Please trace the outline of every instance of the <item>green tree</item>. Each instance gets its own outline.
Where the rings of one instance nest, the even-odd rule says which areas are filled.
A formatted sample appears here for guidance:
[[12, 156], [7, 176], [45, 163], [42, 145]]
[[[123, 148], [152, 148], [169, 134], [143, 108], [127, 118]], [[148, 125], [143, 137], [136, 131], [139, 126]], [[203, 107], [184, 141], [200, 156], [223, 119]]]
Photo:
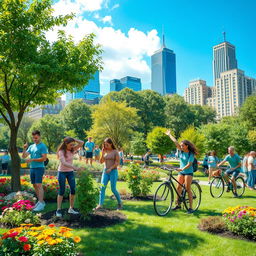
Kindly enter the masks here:
[[196, 127], [199, 127], [204, 124], [210, 123], [214, 123], [216, 118], [216, 111], [210, 107], [208, 106], [193, 105], [189, 105], [190, 110], [191, 110], [194, 115], [193, 125]]
[[5, 125], [1, 124], [0, 125], [0, 148], [3, 149], [7, 150], [9, 147], [10, 136], [9, 127]]
[[147, 146], [145, 141], [144, 134], [142, 133], [136, 133], [133, 137], [131, 142], [130, 151], [132, 154], [137, 155], [143, 155], [145, 154], [147, 150]]
[[27, 116], [24, 116], [22, 120], [18, 131], [17, 140], [17, 145], [22, 148], [25, 143], [29, 141], [30, 137], [31, 136], [28, 136], [29, 131], [31, 127], [35, 120]]
[[84, 38], [78, 43], [74, 43], [72, 37], [67, 37], [63, 31], [59, 31], [58, 38], [55, 42], [51, 43], [46, 39], [46, 32], [51, 30], [56, 26], [66, 25], [73, 15], [59, 16], [53, 16], [52, 0], [0, 0], [0, 7], [0, 102], [0, 113], [10, 129], [10, 151], [12, 159], [12, 189], [15, 191], [20, 190], [20, 160], [17, 148], [17, 136], [21, 121], [26, 110], [30, 106], [49, 104], [54, 103], [56, 98], [63, 92], [82, 89], [88, 82], [92, 78], [94, 73], [101, 68], [102, 59], [99, 57], [101, 53], [101, 48], [93, 44], [94, 35], [89, 35]]
[[246, 99], [244, 103], [240, 109], [239, 114], [243, 122], [244, 122], [248, 125], [247, 126], [251, 128], [256, 126], [256, 95], [251, 95]]
[[256, 130], [252, 130], [248, 131], [248, 139], [250, 143], [251, 147], [252, 150], [256, 151]]
[[166, 126], [174, 131], [176, 137], [179, 137], [182, 131], [183, 131], [189, 126], [193, 124], [194, 120], [194, 114], [191, 110], [188, 104], [184, 101], [183, 97], [182, 97], [178, 95], [174, 95], [170, 96], [166, 96], [165, 98], [166, 102], [165, 114], [166, 112]]
[[152, 152], [152, 153], [157, 154], [163, 155], [169, 153], [174, 149], [175, 149], [175, 145], [165, 133], [167, 129], [162, 127], [155, 127], [147, 136], [146, 143], [148, 147]]
[[205, 136], [205, 148], [206, 152], [214, 150], [217, 152], [218, 156], [222, 157], [227, 153], [227, 149], [230, 145], [230, 134], [229, 129], [230, 131], [230, 126], [226, 124], [222, 124], [218, 123], [219, 124], [210, 124], [204, 125], [200, 128], [200, 132]]
[[183, 140], [188, 140], [193, 143], [196, 147], [200, 155], [204, 154], [205, 152], [205, 136], [200, 132], [201, 131], [197, 129], [193, 126], [191, 126], [186, 129], [186, 130], [181, 133], [179, 140], [180, 142]]
[[31, 136], [31, 134], [33, 130], [40, 130], [42, 137], [42, 141], [47, 145], [49, 152], [51, 152], [56, 151], [56, 150], [58, 146], [62, 141], [64, 137], [64, 129], [63, 124], [59, 115], [45, 115], [45, 116], [33, 123], [33, 124], [29, 131], [28, 136], [32, 137]]
[[98, 105], [94, 106], [94, 110], [92, 114], [93, 124], [91, 129], [88, 133], [88, 135], [92, 136], [97, 144], [101, 145], [106, 137], [112, 137], [113, 141], [117, 147], [127, 147], [130, 143], [131, 139], [134, 134], [134, 127], [136, 127], [138, 123], [139, 119], [136, 108], [127, 107], [125, 102], [117, 102], [113, 101], [109, 98], [107, 101], [102, 102]]
[[86, 136], [85, 131], [87, 131], [91, 128], [92, 124], [91, 109], [89, 105], [85, 103], [84, 103], [82, 99], [77, 99], [79, 100], [74, 100], [72, 101], [62, 110], [60, 114], [62, 118], [64, 127], [67, 132], [72, 130], [73, 132], [73, 136], [77, 137], [82, 140], [84, 140]]

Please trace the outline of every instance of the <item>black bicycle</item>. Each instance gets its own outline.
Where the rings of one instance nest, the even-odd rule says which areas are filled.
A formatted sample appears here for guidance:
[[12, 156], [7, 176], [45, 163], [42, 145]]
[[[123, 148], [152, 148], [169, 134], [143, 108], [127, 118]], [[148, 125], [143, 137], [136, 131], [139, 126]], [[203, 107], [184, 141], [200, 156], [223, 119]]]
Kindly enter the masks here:
[[[156, 191], [153, 199], [154, 205], [154, 209], [157, 215], [162, 216], [164, 216], [168, 214], [172, 208], [172, 207], [174, 200], [174, 191], [177, 196], [177, 200], [179, 204], [183, 204], [184, 205], [186, 210], [190, 209], [188, 193], [186, 189], [184, 184], [180, 184], [174, 177], [172, 173], [176, 169], [168, 167], [164, 167], [161, 169], [169, 171], [169, 176], [168, 180], [167, 180], [161, 184], [159, 186]], [[202, 191], [200, 186], [196, 180], [193, 180], [191, 186], [192, 193], [193, 197], [193, 205], [192, 210], [195, 211], [199, 208], [201, 201], [201, 195]], [[182, 186], [182, 191], [181, 196], [179, 195], [175, 185], [174, 181]]]
[[[222, 168], [224, 167], [220, 168], [220, 175], [214, 177], [211, 182], [210, 185], [210, 192], [212, 197], [214, 198], [218, 198], [222, 196], [224, 192], [225, 184], [227, 187], [227, 192], [230, 191], [235, 195], [234, 187], [233, 186], [230, 176], [228, 176], [228, 180], [226, 181], [224, 177], [225, 173], [223, 172], [228, 168]], [[243, 178], [244, 177], [238, 176], [235, 180], [237, 189], [236, 190], [238, 197], [240, 197], [244, 194], [245, 190], [245, 182]]]

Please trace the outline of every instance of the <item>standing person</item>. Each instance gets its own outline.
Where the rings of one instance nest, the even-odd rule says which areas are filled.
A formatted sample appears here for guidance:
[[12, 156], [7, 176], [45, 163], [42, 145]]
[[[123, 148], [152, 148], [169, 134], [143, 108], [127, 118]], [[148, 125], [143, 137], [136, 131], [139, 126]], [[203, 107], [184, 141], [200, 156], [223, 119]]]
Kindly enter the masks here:
[[218, 157], [217, 159], [216, 153], [215, 151], [211, 151], [208, 157], [208, 161], [207, 161], [209, 169], [208, 182], [208, 184], [210, 184], [211, 176], [212, 178], [212, 173], [216, 170], [218, 162]]
[[89, 159], [90, 161], [90, 163], [92, 166], [93, 154], [94, 149], [95, 145], [93, 141], [92, 143], [92, 137], [88, 137], [88, 141], [85, 143], [86, 153], [86, 164], [88, 164]]
[[150, 157], [152, 154], [150, 150], [144, 155], [143, 159], [144, 161], [144, 168], [148, 167], [150, 164]]
[[82, 161], [84, 156], [85, 156], [85, 151], [83, 147], [82, 147], [78, 150], [79, 160]]
[[246, 185], [247, 185], [248, 175], [248, 158], [250, 155], [250, 153], [246, 153], [248, 154], [245, 154], [242, 162], [242, 170], [245, 180]]
[[119, 148], [119, 152], [120, 164], [121, 168], [124, 164], [124, 153], [122, 148]]
[[207, 153], [204, 158], [203, 161], [203, 163], [202, 164], [204, 173], [207, 174], [208, 172], [208, 167], [209, 169], [208, 164], [208, 159], [209, 153]]
[[[225, 180], [229, 182], [228, 177], [228, 175], [232, 175], [231, 179], [233, 186], [234, 192], [234, 196], [237, 197], [237, 188], [235, 180], [236, 178], [239, 174], [241, 170], [241, 160], [239, 155], [235, 153], [235, 148], [232, 146], [231, 145], [228, 149], [228, 154], [223, 161], [222, 161], [217, 165], [218, 167], [222, 165], [226, 162], [228, 162], [230, 167], [227, 171], [226, 171], [224, 176]], [[231, 191], [230, 190], [230, 184], [228, 184], [227, 192]]]
[[122, 203], [119, 192], [117, 191], [116, 186], [118, 178], [118, 172], [117, 168], [120, 162], [120, 159], [118, 151], [117, 151], [111, 138], [106, 138], [104, 141], [100, 163], [104, 163], [104, 170], [102, 176], [101, 183], [102, 185], [100, 193], [99, 205], [96, 208], [96, 210], [100, 209], [103, 207], [105, 196], [105, 191], [108, 183], [110, 180], [111, 185], [111, 189], [116, 198], [118, 202], [118, 210], [122, 210]]
[[8, 151], [5, 151], [3, 156], [1, 157], [2, 165], [2, 176], [5, 175], [9, 174], [8, 173], [8, 164], [10, 160], [10, 155], [9, 157]]
[[[186, 140], [184, 140], [179, 144], [175, 137], [171, 135], [170, 131], [169, 129], [166, 133], [175, 144], [178, 150], [178, 152], [177, 156], [179, 157], [180, 161], [180, 167], [178, 170], [178, 177], [177, 179], [179, 183], [177, 185], [177, 191], [180, 196], [181, 196], [182, 190], [182, 184], [185, 184], [185, 187], [188, 193], [190, 209], [189, 207], [188, 212], [190, 214], [194, 212], [192, 208], [193, 202], [192, 192], [191, 189], [191, 185], [193, 178], [193, 171], [194, 173], [193, 166], [194, 158], [197, 153], [197, 151], [195, 147], [190, 141]], [[176, 206], [172, 210], [176, 210], [181, 208], [180, 203], [177, 199]]]
[[247, 183], [250, 190], [255, 190], [256, 180], [256, 153], [255, 151], [251, 151], [249, 156], [248, 159], [248, 178]]
[[45, 144], [41, 142], [41, 136], [40, 131], [36, 130], [32, 132], [32, 139], [34, 143], [34, 144], [28, 147], [28, 144], [25, 144], [23, 148], [22, 158], [27, 158], [30, 154], [30, 159], [25, 160], [27, 161], [25, 162], [30, 163], [30, 178], [36, 193], [38, 200], [38, 201], [33, 210], [34, 211], [40, 211], [44, 210], [45, 205], [44, 198], [44, 192], [42, 184], [43, 177], [45, 169], [45, 167], [44, 163], [47, 159], [48, 150]]
[[74, 210], [75, 192], [76, 183], [75, 181], [74, 170], [78, 171], [82, 169], [73, 165], [73, 162], [74, 156], [77, 150], [83, 146], [84, 142], [70, 137], [66, 137], [63, 141], [59, 147], [57, 151], [57, 156], [60, 161], [60, 163], [58, 169], [58, 178], [59, 188], [57, 200], [57, 207], [56, 216], [58, 217], [62, 217], [61, 208], [62, 203], [64, 194], [65, 193], [66, 181], [67, 179], [70, 189], [70, 197], [69, 195], [70, 202], [70, 206], [68, 212], [70, 214], [78, 214], [78, 212]]
[[96, 162], [99, 162], [100, 158], [100, 155], [101, 151], [98, 145], [95, 145], [94, 154], [94, 158]]

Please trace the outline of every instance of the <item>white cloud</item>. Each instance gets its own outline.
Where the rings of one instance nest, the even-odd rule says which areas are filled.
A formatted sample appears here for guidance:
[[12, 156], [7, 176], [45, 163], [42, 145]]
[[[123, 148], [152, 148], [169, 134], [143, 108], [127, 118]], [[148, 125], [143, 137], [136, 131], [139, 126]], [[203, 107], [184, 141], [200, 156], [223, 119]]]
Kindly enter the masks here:
[[116, 4], [110, 9], [113, 10], [120, 7], [120, 5], [118, 4]]
[[108, 24], [113, 25], [112, 21], [112, 17], [108, 15], [109, 16], [106, 16], [101, 19], [103, 23], [110, 23]]
[[[149, 84], [151, 79], [150, 76], [150, 67], [148, 63], [153, 52], [160, 47], [160, 39], [155, 28], [147, 32], [146, 33], [135, 28], [130, 28], [127, 34], [120, 30], [109, 26], [105, 26], [101, 27], [94, 22], [84, 18], [80, 15], [78, 15], [71, 21], [70, 21], [66, 27], [62, 29], [73, 36], [75, 41], [81, 40], [86, 34], [93, 33], [96, 35], [95, 42], [101, 45], [104, 51], [103, 55], [104, 69], [101, 75], [101, 79], [103, 90], [103, 92], [107, 92], [109, 88], [109, 80], [116, 78], [121, 78], [125, 76], [133, 76], [141, 78], [143, 84]], [[47, 33], [47, 38], [52, 41], [56, 40], [58, 27], [55, 30]], [[77, 5], [65, 6], [69, 0], [61, 0], [63, 6], [62, 10], [77, 9]], [[102, 18], [98, 15], [98, 20], [104, 18], [105, 23], [111, 23], [112, 20], [111, 16], [106, 16]], [[98, 13], [93, 16], [95, 17]]]

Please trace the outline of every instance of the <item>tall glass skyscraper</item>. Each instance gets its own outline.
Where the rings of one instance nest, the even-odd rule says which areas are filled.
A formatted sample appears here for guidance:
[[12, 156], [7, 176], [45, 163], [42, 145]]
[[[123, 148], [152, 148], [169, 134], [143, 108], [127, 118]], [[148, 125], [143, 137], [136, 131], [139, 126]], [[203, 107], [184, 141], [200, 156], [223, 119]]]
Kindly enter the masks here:
[[225, 40], [225, 33], [224, 36], [224, 42], [213, 47], [213, 67], [214, 81], [219, 78], [221, 73], [229, 70], [236, 69], [237, 67], [237, 63], [235, 46], [226, 41]]
[[161, 94], [161, 95], [170, 94], [175, 94], [176, 92], [176, 56], [174, 52], [166, 47], [165, 45], [164, 36], [163, 39], [163, 43], [162, 47], [151, 56], [151, 89]]
[[129, 88], [135, 91], [140, 91], [141, 89], [141, 79], [139, 78], [128, 76], [125, 77], [120, 79], [114, 79], [110, 81], [110, 91], [120, 91], [125, 88]]
[[99, 75], [99, 71], [97, 71], [94, 76], [94, 78], [89, 81], [88, 85], [87, 85], [80, 91], [75, 92], [71, 93], [66, 93], [66, 104], [75, 99], [83, 99], [85, 102], [90, 103], [96, 103], [100, 97], [100, 86]]

